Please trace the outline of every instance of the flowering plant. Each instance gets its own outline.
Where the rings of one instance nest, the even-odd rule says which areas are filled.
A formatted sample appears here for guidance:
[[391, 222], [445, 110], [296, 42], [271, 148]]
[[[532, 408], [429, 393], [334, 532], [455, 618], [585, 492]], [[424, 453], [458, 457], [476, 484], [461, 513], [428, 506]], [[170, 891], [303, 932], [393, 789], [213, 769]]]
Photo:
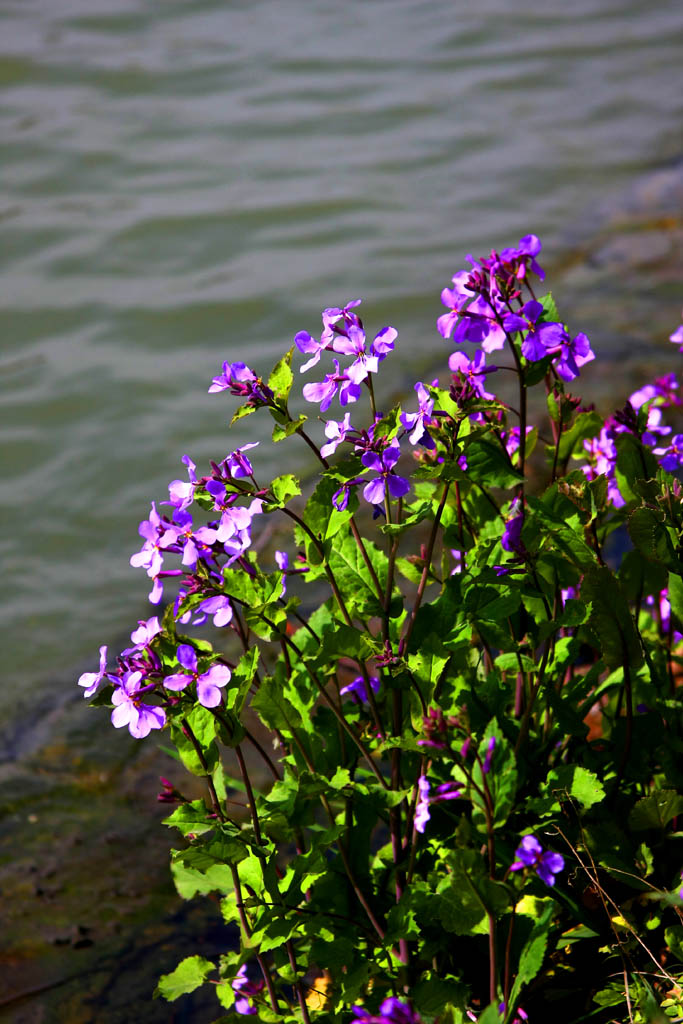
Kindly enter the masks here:
[[[227, 1021], [251, 1014], [266, 1022], [320, 1021], [324, 1024], [456, 1024], [537, 1020], [562, 1000], [562, 1020], [652, 1020], [680, 1015], [683, 966], [678, 817], [683, 811], [683, 728], [677, 689], [683, 622], [683, 494], [674, 474], [683, 463], [683, 440], [663, 419], [681, 403], [672, 374], [641, 389], [607, 420], [565, 390], [594, 356], [586, 334], [570, 335], [550, 294], [537, 298], [540, 242], [533, 234], [455, 274], [437, 330], [460, 345], [449, 357], [450, 380], [415, 383], [417, 407], [377, 409], [373, 380], [398, 343], [396, 328], [385, 326], [368, 342], [357, 301], [323, 311], [320, 341], [303, 330], [266, 380], [242, 362], [225, 363], [208, 390], [241, 399], [232, 422], [258, 411], [273, 417], [273, 442], [304, 441], [320, 473], [308, 488], [289, 472], [263, 483], [253, 442], [200, 470], [184, 455], [187, 479], [172, 480], [163, 512], [153, 503], [131, 564], [146, 571], [157, 606], [169, 581], [177, 586], [164, 611], [141, 623], [112, 667], [102, 646], [98, 671], [80, 677], [85, 697], [112, 709], [112, 724], [139, 739], [165, 729], [182, 766], [206, 784], [206, 798], [188, 799], [166, 778], [159, 799], [175, 807], [165, 822], [183, 837], [170, 865], [180, 895], [218, 893], [223, 918], [239, 927], [241, 941], [214, 962], [192, 955], [160, 981], [157, 993], [171, 1000], [211, 981]], [[337, 400], [345, 414], [324, 421], [324, 444], [289, 407], [295, 351], [307, 357], [303, 372], [330, 357], [331, 371], [303, 388], [303, 398], [326, 414]], [[507, 369], [517, 380], [515, 407], [494, 394], [494, 382]], [[545, 422], [529, 424], [529, 400], [538, 391], [545, 397]], [[279, 550], [267, 547], [282, 525], [292, 529]], [[212, 622], [213, 643], [191, 631]]]

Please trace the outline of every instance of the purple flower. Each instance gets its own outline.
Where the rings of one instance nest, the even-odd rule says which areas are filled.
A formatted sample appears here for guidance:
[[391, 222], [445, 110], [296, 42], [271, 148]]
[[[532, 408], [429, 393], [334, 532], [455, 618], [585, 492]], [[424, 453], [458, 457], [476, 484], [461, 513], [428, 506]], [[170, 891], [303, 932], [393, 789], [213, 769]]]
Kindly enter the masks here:
[[[229, 598], [224, 595], [220, 595], [204, 599], [199, 606], [199, 611], [208, 615], [212, 615], [214, 626], [218, 628], [228, 625], [233, 617], [233, 609]], [[195, 625], [200, 623], [194, 622]]]
[[231, 677], [231, 670], [225, 665], [216, 661], [204, 674], [197, 673], [197, 657], [195, 649], [191, 645], [181, 644], [177, 649], [177, 660], [186, 671], [182, 673], [177, 673], [167, 677], [163, 681], [163, 685], [168, 689], [175, 691], [183, 690], [190, 682], [195, 681], [197, 688], [197, 697], [200, 704], [207, 708], [212, 708], [219, 705], [222, 697], [220, 688], [226, 686]]
[[131, 639], [138, 648], [143, 647], [147, 647], [155, 636], [163, 630], [156, 615], [145, 621], [141, 620], [138, 621], [138, 628], [131, 633]]
[[350, 326], [361, 326], [360, 318], [354, 313], [351, 310], [361, 304], [361, 299], [351, 300], [343, 307], [329, 307], [324, 310], [322, 314], [322, 319], [324, 329], [323, 334], [332, 330], [337, 334], [345, 334]]
[[680, 346], [679, 352], [683, 352], [683, 324], [670, 335], [669, 340], [673, 343], [679, 344]]
[[[507, 453], [511, 458], [519, 450], [520, 438], [520, 426], [512, 426], [506, 431], [501, 431], [501, 438], [504, 442]], [[526, 433], [527, 437], [534, 427], [526, 426]]]
[[244, 451], [257, 447], [260, 442], [252, 442], [244, 445], [234, 451], [224, 460], [224, 464], [231, 474], [233, 478], [243, 478], [253, 475], [253, 468], [249, 459], [243, 455]]
[[517, 248], [508, 247], [501, 250], [500, 260], [518, 280], [523, 280], [526, 276], [529, 269], [543, 281], [546, 275], [535, 259], [543, 247], [537, 236], [530, 234], [522, 238]]
[[323, 458], [328, 458], [345, 439], [347, 434], [352, 428], [350, 424], [350, 414], [348, 411], [341, 422], [332, 420], [326, 422], [325, 429], [325, 434], [329, 442], [320, 449], [320, 453]]
[[430, 819], [429, 802], [430, 788], [430, 784], [426, 776], [421, 775], [418, 780], [418, 788], [419, 796], [414, 819], [414, 827], [419, 833], [424, 833], [427, 823]]
[[106, 673], [107, 645], [102, 645], [99, 650], [100, 660], [99, 671], [96, 673], [84, 673], [79, 677], [77, 685], [85, 687], [83, 695], [86, 698], [93, 696]]
[[148, 576], [153, 578], [157, 576], [163, 565], [163, 557], [161, 553], [161, 539], [164, 535], [167, 525], [159, 515], [154, 502], [152, 502], [150, 517], [140, 523], [138, 532], [145, 540], [142, 549], [131, 556], [130, 564], [135, 567], [142, 567], [146, 569]]
[[237, 995], [234, 1005], [234, 1008], [237, 1013], [243, 1015], [255, 1015], [257, 1011], [256, 1007], [252, 1005], [249, 998], [261, 992], [264, 987], [264, 980], [254, 981], [249, 979], [247, 973], [247, 968], [246, 964], [240, 968], [232, 982], [232, 987]]
[[579, 368], [595, 358], [589, 340], [585, 334], [581, 332], [572, 340], [566, 335], [559, 345], [559, 359], [555, 360], [553, 364], [558, 375], [566, 382], [573, 380], [579, 376]]
[[484, 387], [486, 374], [496, 371], [497, 367], [493, 366], [486, 367], [485, 363], [486, 359], [484, 351], [478, 350], [475, 355], [473, 360], [469, 360], [466, 354], [460, 351], [453, 352], [449, 359], [449, 367], [453, 373], [461, 374], [461, 376], [477, 395], [485, 399], [494, 399], [494, 395], [487, 392]]
[[435, 449], [435, 443], [429, 433], [427, 427], [432, 417], [434, 402], [422, 382], [417, 382], [414, 387], [418, 397], [418, 413], [402, 413], [400, 417], [401, 424], [408, 433], [410, 443], [414, 445], [419, 442], [428, 449]]
[[[363, 676], [358, 676], [350, 683], [340, 689], [340, 695], [350, 694], [352, 700], [356, 703], [368, 701], [368, 695], [365, 681]], [[380, 686], [380, 681], [378, 677], [370, 675], [369, 680], [373, 693], [378, 693]]]
[[[521, 556], [525, 556], [526, 552], [521, 539], [521, 534], [524, 522], [524, 511], [518, 513], [506, 521], [504, 531], [501, 540], [501, 545], [506, 551], [515, 553]], [[515, 500], [512, 507], [514, 509], [518, 503]]]
[[515, 852], [516, 861], [511, 865], [510, 870], [515, 871], [530, 868], [534, 869], [542, 881], [550, 887], [554, 884], [556, 874], [563, 870], [565, 865], [564, 859], [560, 854], [549, 851], [544, 851], [539, 841], [532, 834], [523, 837], [519, 846]]
[[370, 354], [366, 352], [366, 338], [365, 333], [360, 326], [350, 326], [346, 335], [339, 335], [334, 338], [333, 347], [336, 352], [346, 355], [352, 355], [356, 357], [354, 361], [345, 371], [348, 377], [354, 384], [359, 385], [371, 373], [376, 373], [378, 369], [379, 357], [371, 348]]
[[383, 1001], [379, 1009], [379, 1015], [372, 1015], [361, 1006], [353, 1006], [355, 1016], [349, 1024], [421, 1024], [421, 1018], [409, 1006], [393, 996]]
[[357, 401], [361, 394], [361, 386], [350, 379], [346, 371], [340, 372], [340, 365], [338, 360], [334, 359], [335, 373], [327, 374], [322, 382], [308, 384], [303, 387], [303, 396], [307, 401], [320, 403], [320, 411], [325, 412], [329, 407], [335, 395], [339, 392], [340, 405], [344, 406], [351, 402]]
[[248, 366], [241, 362], [229, 363], [227, 361], [223, 363], [222, 373], [213, 379], [209, 389], [209, 393], [215, 393], [229, 389], [231, 394], [249, 399], [246, 404], [251, 406], [268, 405], [274, 396], [272, 391], [263, 382]]
[[562, 345], [568, 343], [568, 337], [562, 325], [554, 322], [544, 323], [538, 323], [539, 318], [545, 313], [542, 304], [535, 300], [531, 300], [524, 304], [519, 313], [508, 313], [503, 319], [503, 326], [506, 332], [527, 332], [521, 347], [522, 354], [528, 361], [537, 361], [549, 354], [548, 349], [560, 349]]
[[489, 301], [468, 287], [471, 275], [465, 270], [456, 273], [452, 279], [455, 288], [443, 290], [441, 294], [442, 302], [450, 311], [437, 319], [437, 328], [442, 337], [447, 338], [453, 333], [453, 339], [456, 344], [470, 342], [481, 346], [486, 353], [502, 348], [505, 341], [505, 333], [496, 319], [496, 303], [494, 298]]
[[683, 434], [673, 435], [668, 448], [658, 448], [654, 449], [654, 455], [661, 456], [658, 460], [663, 469], [669, 472], [675, 472], [683, 466]]
[[326, 336], [324, 334], [319, 343], [306, 331], [300, 331], [295, 336], [294, 340], [297, 347], [302, 353], [311, 355], [311, 359], [299, 368], [301, 373], [305, 372], [319, 362], [322, 352], [331, 347], [334, 336], [333, 332], [329, 331]]
[[115, 706], [111, 716], [111, 721], [115, 728], [121, 728], [127, 725], [132, 736], [136, 738], [145, 738], [152, 729], [161, 729], [165, 725], [166, 715], [162, 707], [142, 703], [141, 695], [145, 692], [154, 688], [154, 683], [142, 687], [143, 677], [142, 672], [137, 672], [126, 672], [112, 695], [112, 702]]
[[400, 456], [400, 448], [396, 442], [390, 444], [379, 454], [373, 451], [368, 451], [362, 456], [361, 460], [364, 466], [380, 474], [368, 483], [363, 490], [363, 495], [368, 502], [375, 505], [381, 505], [385, 499], [385, 484], [389, 494], [393, 498], [399, 498], [405, 495], [411, 487], [408, 480], [395, 474], [393, 468]]
[[169, 485], [169, 504], [180, 510], [188, 507], [194, 501], [194, 492], [198, 482], [195, 471], [197, 467], [188, 455], [184, 455], [181, 461], [187, 466], [189, 481], [173, 480]]
[[488, 742], [485, 758], [482, 768], [483, 774], [487, 774], [490, 772], [493, 755], [496, 744], [496, 736], [491, 736]]

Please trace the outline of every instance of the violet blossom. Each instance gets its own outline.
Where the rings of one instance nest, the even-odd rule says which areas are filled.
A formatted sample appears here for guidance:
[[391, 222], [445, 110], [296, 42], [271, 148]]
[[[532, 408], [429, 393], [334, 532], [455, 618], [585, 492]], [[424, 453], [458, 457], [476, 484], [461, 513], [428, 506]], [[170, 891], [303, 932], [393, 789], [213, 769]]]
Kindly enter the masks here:
[[352, 1008], [355, 1015], [349, 1024], [421, 1024], [420, 1016], [406, 1004], [394, 997], [389, 997], [380, 1004], [378, 1016], [371, 1014], [362, 1007], [357, 1005]]
[[683, 352], [683, 324], [677, 328], [669, 337], [670, 342], [681, 345], [680, 346], [679, 352]]
[[256, 1015], [257, 1009], [250, 1001], [250, 997], [257, 995], [264, 989], [264, 983], [263, 979], [256, 981], [249, 979], [247, 973], [247, 966], [245, 964], [241, 966], [231, 984], [233, 989], [237, 996], [234, 1004], [234, 1008], [237, 1013], [243, 1015]]
[[476, 352], [473, 360], [469, 360], [463, 351], [454, 351], [449, 358], [449, 367], [453, 373], [459, 374], [470, 386], [474, 393], [482, 398], [490, 400], [496, 397], [485, 390], [485, 378], [487, 374], [497, 370], [496, 366], [485, 367], [486, 357], [484, 351], [480, 350]]
[[196, 682], [198, 700], [201, 705], [207, 708], [217, 707], [221, 701], [222, 697], [220, 688], [225, 687], [231, 678], [231, 672], [227, 665], [216, 661], [206, 672], [199, 674], [197, 670], [197, 657], [195, 649], [191, 645], [185, 644], [178, 645], [176, 656], [178, 661], [185, 671], [180, 673], [173, 674], [164, 678], [163, 684], [168, 690], [181, 691], [192, 681]]
[[233, 478], [241, 478], [253, 476], [253, 468], [250, 460], [242, 454], [247, 450], [252, 449], [258, 446], [259, 442], [253, 442], [244, 445], [237, 449], [227, 456], [223, 463]]
[[179, 510], [183, 510], [193, 503], [195, 490], [198, 484], [198, 482], [195, 471], [197, 467], [188, 455], [184, 455], [181, 460], [186, 466], [188, 470], [188, 481], [175, 480], [170, 483], [168, 487], [169, 491], [169, 504]]
[[[233, 615], [233, 608], [230, 599], [224, 595], [218, 595], [206, 599], [200, 603], [198, 607], [200, 612], [205, 614], [213, 616], [213, 625], [218, 628], [228, 625], [232, 621]], [[195, 620], [194, 625], [202, 624], [199, 621]]]
[[492, 760], [496, 744], [496, 736], [491, 736], [488, 742], [485, 758], [482, 768], [483, 774], [488, 774], [491, 768]]
[[320, 412], [326, 412], [335, 396], [338, 392], [341, 406], [357, 401], [363, 391], [359, 384], [350, 379], [346, 371], [340, 372], [340, 365], [338, 360], [334, 359], [335, 373], [327, 374], [322, 382], [306, 384], [303, 389], [303, 396], [307, 401], [320, 403]]
[[423, 834], [427, 824], [430, 819], [429, 801], [430, 791], [430, 784], [426, 776], [421, 775], [418, 780], [418, 789], [419, 797], [414, 818], [414, 827], [418, 833]]
[[410, 487], [408, 480], [394, 473], [393, 469], [400, 456], [400, 448], [397, 442], [392, 442], [380, 453], [368, 451], [362, 456], [361, 461], [366, 468], [373, 470], [379, 474], [364, 487], [363, 496], [370, 504], [379, 505], [384, 502], [387, 490], [389, 496], [396, 499], [402, 497], [409, 491]]
[[541, 880], [548, 886], [554, 885], [555, 877], [565, 866], [564, 858], [560, 854], [550, 851], [544, 851], [538, 839], [532, 835], [525, 835], [515, 853], [516, 861], [511, 865], [510, 870], [515, 871], [531, 868], [535, 870]]
[[471, 274], [464, 270], [456, 273], [452, 279], [454, 287], [443, 289], [441, 296], [442, 303], [450, 310], [437, 319], [437, 328], [442, 337], [449, 338], [453, 333], [453, 341], [457, 344], [468, 342], [480, 345], [486, 353], [502, 348], [505, 341], [505, 332], [498, 322], [496, 316], [497, 310], [494, 297], [489, 301], [468, 287]]
[[325, 429], [325, 435], [328, 439], [328, 443], [321, 447], [320, 453], [323, 458], [327, 458], [335, 452], [337, 447], [346, 439], [346, 435], [353, 429], [350, 423], [350, 412], [346, 412], [341, 422], [332, 420], [326, 422]]
[[683, 434], [679, 434], [672, 437], [669, 445], [665, 448], [655, 448], [653, 451], [663, 469], [669, 472], [676, 472], [683, 467]]
[[[434, 401], [421, 381], [413, 385], [418, 397], [418, 413], [412, 413], [401, 412], [400, 422], [408, 434], [408, 439], [412, 445], [420, 443], [426, 448], [431, 450], [435, 448], [435, 443], [428, 431], [428, 426], [431, 420], [434, 406]], [[437, 385], [439, 381], [434, 381], [433, 386]]]
[[[358, 676], [350, 683], [340, 689], [340, 695], [350, 694], [351, 698], [355, 703], [368, 702], [368, 694], [365, 680], [363, 676]], [[380, 688], [380, 679], [376, 676], [370, 676], [369, 679], [372, 691], [376, 694]]]
[[145, 738], [151, 730], [164, 728], [166, 718], [165, 712], [162, 707], [142, 703], [141, 696], [144, 692], [154, 689], [154, 684], [143, 685], [144, 677], [140, 671], [124, 673], [112, 695], [113, 711], [110, 719], [115, 728], [121, 728], [127, 725], [130, 733], [135, 738]]
[[354, 384], [359, 385], [369, 374], [378, 372], [378, 365], [394, 347], [394, 341], [398, 333], [393, 327], [385, 327], [377, 334], [370, 347], [369, 354], [366, 350], [366, 334], [360, 326], [353, 325], [348, 327], [347, 333], [335, 336], [333, 343], [333, 347], [336, 352], [346, 355], [352, 355], [356, 357], [354, 361], [345, 371], [348, 377]]
[[321, 337], [320, 343], [306, 331], [300, 331], [295, 335], [294, 340], [297, 347], [302, 353], [312, 356], [305, 364], [300, 367], [300, 373], [304, 373], [319, 362], [322, 352], [330, 348], [334, 337], [333, 331], [329, 331]]
[[522, 354], [528, 361], [539, 361], [549, 354], [548, 349], [559, 349], [569, 339], [561, 323], [551, 322], [538, 322], [545, 312], [541, 303], [535, 300], [528, 300], [517, 313], [507, 313], [503, 319], [503, 326], [506, 332], [526, 332], [521, 348]]
[[245, 364], [241, 362], [230, 363], [226, 361], [223, 365], [221, 374], [213, 378], [208, 391], [213, 394], [228, 389], [232, 395], [248, 398], [246, 405], [251, 406], [259, 406], [268, 405], [274, 397], [272, 390], [265, 385], [262, 380]]
[[79, 677], [77, 685], [85, 688], [83, 695], [86, 699], [92, 697], [97, 690], [101, 681], [104, 677], [106, 673], [107, 645], [102, 645], [99, 649], [100, 660], [99, 667], [99, 671], [95, 673], [84, 673]]

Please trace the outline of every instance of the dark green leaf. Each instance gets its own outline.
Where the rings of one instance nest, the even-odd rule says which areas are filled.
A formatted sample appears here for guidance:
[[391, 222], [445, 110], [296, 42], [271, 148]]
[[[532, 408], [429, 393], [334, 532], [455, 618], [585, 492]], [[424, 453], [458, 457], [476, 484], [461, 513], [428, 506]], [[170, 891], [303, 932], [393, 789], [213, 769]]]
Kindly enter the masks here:
[[580, 597], [587, 604], [591, 604], [589, 626], [594, 638], [595, 647], [600, 651], [607, 666], [614, 669], [627, 664], [634, 672], [642, 663], [643, 657], [639, 640], [631, 612], [618, 580], [606, 566], [594, 566], [587, 570], [582, 583]]
[[633, 830], [662, 829], [675, 817], [683, 812], [683, 797], [673, 790], [658, 790], [653, 793], [638, 800], [630, 812], [628, 822]]

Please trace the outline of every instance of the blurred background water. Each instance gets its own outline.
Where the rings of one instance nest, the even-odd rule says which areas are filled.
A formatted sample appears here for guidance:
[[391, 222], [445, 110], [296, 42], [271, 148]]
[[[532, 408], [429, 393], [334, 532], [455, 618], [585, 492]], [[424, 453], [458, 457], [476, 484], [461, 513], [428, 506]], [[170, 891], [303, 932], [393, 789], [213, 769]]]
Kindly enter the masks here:
[[[0, 195], [3, 344], [0, 356], [0, 484], [3, 646], [0, 679], [0, 761], [22, 752], [20, 737], [39, 720], [34, 709], [79, 700], [74, 678], [97, 663], [98, 645], [125, 637], [138, 616], [149, 616], [147, 577], [127, 564], [152, 499], [165, 499], [168, 480], [185, 475], [179, 458], [188, 452], [200, 466], [240, 444], [266, 435], [267, 423], [251, 416], [226, 435], [234, 400], [206, 392], [223, 359], [241, 359], [266, 372], [302, 328], [317, 333], [321, 308], [360, 296], [369, 330], [391, 323], [399, 330], [398, 348], [381, 369], [385, 392], [409, 393], [416, 379], [445, 369], [449, 347], [435, 331], [440, 292], [469, 251], [480, 254], [534, 231], [544, 242], [544, 262], [569, 327], [588, 332], [601, 362], [590, 367], [588, 390], [610, 409], [649, 374], [676, 369], [680, 357], [666, 339], [679, 323], [683, 258], [683, 11], [679, 0], [548, 0], [542, 5], [516, 0], [164, 0], [0, 0]], [[275, 468], [283, 450], [264, 447], [257, 457], [262, 476]], [[91, 713], [92, 745], [109, 729], [105, 714]]]
[[[1, 482], [4, 646], [0, 705], [11, 708], [87, 658], [95, 664], [98, 645], [128, 630], [145, 608], [146, 578], [127, 564], [151, 498], [163, 499], [186, 451], [201, 464], [262, 433], [266, 425], [251, 417], [225, 437], [233, 400], [207, 395], [208, 383], [223, 359], [242, 359], [266, 371], [299, 329], [318, 330], [320, 308], [362, 295], [367, 327], [395, 324], [401, 341], [382, 375], [398, 390], [410, 390], [428, 361], [444, 368], [448, 349], [435, 332], [440, 292], [467, 254], [514, 243], [528, 230], [538, 234], [570, 327], [587, 331], [604, 361], [676, 363], [665, 336], [677, 326], [681, 296], [670, 267], [671, 236], [596, 240], [598, 230], [641, 214], [680, 216], [683, 97], [681, 63], [683, 12], [678, 0], [584, 0], [538, 4], [485, 0], [473, 5], [445, 0], [116, 0], [4, 0], [0, 5], [0, 50], [4, 339], [0, 366], [2, 453]], [[282, 452], [264, 449], [258, 460], [265, 473]]]

